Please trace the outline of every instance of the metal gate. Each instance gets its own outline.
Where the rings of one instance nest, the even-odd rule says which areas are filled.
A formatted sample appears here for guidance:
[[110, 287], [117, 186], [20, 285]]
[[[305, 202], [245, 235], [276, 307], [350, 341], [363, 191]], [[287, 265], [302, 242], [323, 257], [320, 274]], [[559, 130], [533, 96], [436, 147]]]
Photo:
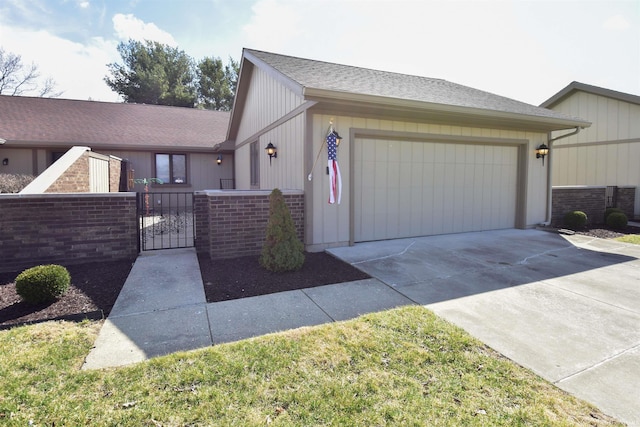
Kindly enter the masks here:
[[193, 193], [179, 192], [143, 192], [137, 194], [137, 205], [139, 229], [139, 247], [141, 251], [190, 247], [194, 247], [195, 226], [193, 205], [194, 199]]

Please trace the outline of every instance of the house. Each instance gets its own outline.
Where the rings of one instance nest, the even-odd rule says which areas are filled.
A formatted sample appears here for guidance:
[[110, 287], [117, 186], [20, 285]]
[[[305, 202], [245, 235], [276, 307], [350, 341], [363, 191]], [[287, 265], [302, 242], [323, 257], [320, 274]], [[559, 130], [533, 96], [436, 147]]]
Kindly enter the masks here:
[[[314, 251], [366, 241], [485, 230], [531, 227], [550, 220], [550, 192], [549, 169], [536, 155], [537, 147], [548, 144], [550, 132], [588, 127], [590, 123], [574, 116], [531, 105], [439, 79], [393, 73], [245, 49], [242, 56], [238, 87], [227, 138], [235, 147], [235, 176], [237, 189], [282, 189], [303, 190], [305, 195], [305, 243], [307, 250]], [[341, 201], [331, 204], [326, 139], [332, 129], [343, 138], [336, 151], [342, 180]], [[264, 152], [267, 147], [277, 150], [274, 156]]]
[[[552, 181], [554, 186], [618, 187], [617, 199], [621, 199], [620, 189], [626, 188], [631, 191], [634, 201], [629, 209], [634, 217], [640, 217], [640, 96], [619, 92], [574, 81], [540, 105], [563, 114], [579, 116], [593, 123], [591, 127], [571, 136], [554, 141], [552, 148]], [[615, 204], [616, 195], [613, 191], [607, 198], [606, 204]], [[554, 132], [554, 138], [562, 132]]]
[[[153, 190], [162, 192], [191, 191], [220, 188], [221, 179], [233, 179], [233, 151], [226, 149], [224, 142], [230, 114], [226, 112], [140, 104], [113, 103], [47, 98], [23, 97], [0, 95], [0, 138], [5, 141], [0, 147], [0, 173], [39, 175], [74, 146], [89, 148], [94, 156], [114, 156], [125, 161], [129, 170], [133, 170], [135, 178], [161, 178], [165, 184], [154, 186]], [[138, 183], [137, 190], [142, 188]]]

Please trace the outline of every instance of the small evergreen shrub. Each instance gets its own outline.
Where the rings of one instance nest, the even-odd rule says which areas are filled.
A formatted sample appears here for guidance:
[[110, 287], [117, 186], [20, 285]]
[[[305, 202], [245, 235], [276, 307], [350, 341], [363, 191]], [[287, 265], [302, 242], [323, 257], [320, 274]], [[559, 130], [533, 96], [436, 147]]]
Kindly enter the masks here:
[[285, 202], [282, 192], [278, 189], [274, 189], [270, 195], [270, 200], [269, 217], [267, 225], [265, 242], [261, 253], [260, 260], [261, 266], [270, 271], [275, 272], [295, 271], [300, 269], [304, 262], [304, 246], [297, 237], [295, 226], [289, 210]]
[[625, 229], [628, 223], [628, 219], [626, 215], [622, 212], [613, 212], [608, 215], [606, 221], [606, 225], [614, 229]]
[[564, 217], [564, 225], [571, 229], [576, 230], [584, 228], [587, 222], [587, 216], [584, 212], [580, 211], [572, 211], [566, 213]]
[[615, 213], [624, 213], [621, 209], [613, 207], [612, 208], [608, 208], [605, 210], [604, 219], [605, 223], [607, 222], [607, 218], [608, 218], [610, 214]]
[[70, 275], [67, 269], [59, 265], [52, 264], [48, 265], [42, 265], [30, 268], [20, 273], [15, 280], [16, 292], [21, 296], [24, 301], [35, 304], [52, 301], [63, 295], [68, 290], [71, 280]]

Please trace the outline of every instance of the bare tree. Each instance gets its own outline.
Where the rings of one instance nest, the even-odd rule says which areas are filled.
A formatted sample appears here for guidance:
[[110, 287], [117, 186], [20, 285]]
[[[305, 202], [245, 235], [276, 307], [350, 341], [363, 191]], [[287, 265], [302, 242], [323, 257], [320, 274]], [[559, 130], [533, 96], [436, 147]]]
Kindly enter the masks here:
[[37, 65], [33, 63], [27, 67], [22, 61], [21, 56], [8, 52], [0, 47], [0, 94], [15, 96], [32, 93], [36, 93], [41, 97], [59, 97], [62, 93], [55, 90], [56, 82], [50, 77], [46, 78], [42, 84], [39, 83], [40, 74]]

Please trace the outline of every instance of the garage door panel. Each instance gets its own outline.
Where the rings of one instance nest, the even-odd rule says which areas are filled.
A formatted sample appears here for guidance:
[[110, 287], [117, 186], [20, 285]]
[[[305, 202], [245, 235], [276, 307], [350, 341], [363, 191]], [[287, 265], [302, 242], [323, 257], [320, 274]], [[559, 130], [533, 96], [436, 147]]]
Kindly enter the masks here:
[[[358, 138], [355, 142], [354, 175], [354, 194], [355, 240], [361, 241], [506, 228], [515, 227], [517, 172], [517, 147], [510, 146], [404, 141], [362, 140]], [[365, 162], [373, 158], [375, 162]]]

